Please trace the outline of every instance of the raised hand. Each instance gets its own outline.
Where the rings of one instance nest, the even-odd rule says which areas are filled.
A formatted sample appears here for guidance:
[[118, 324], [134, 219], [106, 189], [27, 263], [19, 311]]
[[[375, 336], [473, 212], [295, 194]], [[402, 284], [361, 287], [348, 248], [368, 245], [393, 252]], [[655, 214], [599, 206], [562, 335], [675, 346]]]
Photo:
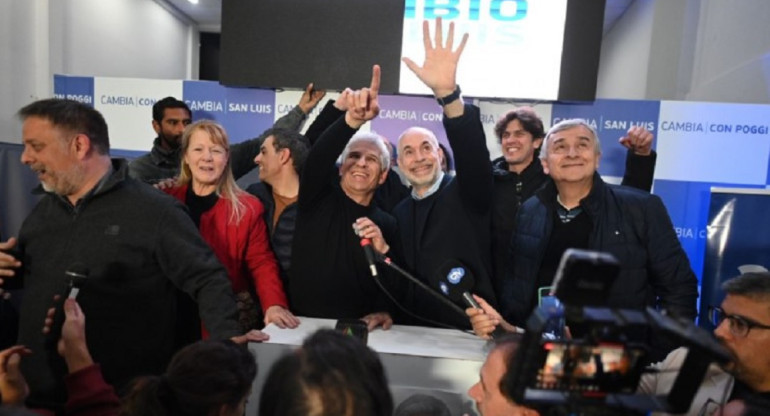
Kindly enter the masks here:
[[425, 59], [422, 66], [418, 65], [411, 59], [407, 57], [401, 58], [407, 67], [427, 86], [433, 90], [435, 96], [443, 97], [452, 93], [456, 87], [456, 75], [458, 62], [468, 39], [468, 33], [464, 34], [457, 49], [453, 51], [454, 41], [454, 22], [450, 23], [446, 42], [444, 42], [442, 30], [442, 18], [437, 18], [435, 27], [434, 41], [431, 41], [428, 21], [423, 21], [423, 39], [425, 51]]
[[70, 373], [80, 370], [93, 364], [93, 360], [87, 347], [85, 332], [85, 315], [76, 300], [67, 298], [65, 301], [63, 307], [66, 318], [62, 327], [61, 338], [57, 345], [57, 349], [60, 355], [64, 358]]
[[642, 126], [633, 126], [627, 130], [627, 134], [619, 139], [619, 143], [625, 147], [634, 151], [635, 154], [643, 156], [651, 155], [653, 139], [653, 134]]
[[372, 78], [369, 87], [350, 92], [347, 96], [347, 111], [345, 118], [348, 125], [354, 128], [358, 128], [368, 121], [373, 119], [379, 114], [380, 110], [378, 102], [378, 98], [380, 83], [380, 65], [374, 65], [372, 69]]
[[298, 104], [300, 108], [305, 114], [309, 114], [325, 95], [327, 91], [323, 90], [316, 90], [313, 83], [309, 83], [306, 88], [302, 95]]

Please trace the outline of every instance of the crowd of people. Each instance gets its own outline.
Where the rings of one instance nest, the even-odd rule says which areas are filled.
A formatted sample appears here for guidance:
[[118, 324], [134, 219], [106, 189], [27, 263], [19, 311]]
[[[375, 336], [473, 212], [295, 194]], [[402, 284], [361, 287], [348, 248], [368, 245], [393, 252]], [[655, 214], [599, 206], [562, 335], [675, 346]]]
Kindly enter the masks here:
[[[0, 353], [0, 383], [4, 403], [24, 403], [31, 408], [70, 414], [241, 414], [257, 368], [241, 344], [267, 338], [257, 330], [268, 323], [289, 329], [301, 324], [298, 316], [363, 320], [371, 331], [398, 323], [469, 329], [487, 339], [496, 327], [516, 333], [536, 306], [539, 293], [551, 286], [564, 250], [578, 248], [608, 252], [620, 260], [620, 273], [605, 302], [609, 307], [654, 308], [690, 322], [696, 317], [697, 281], [660, 198], [650, 193], [656, 156], [650, 131], [634, 126], [618, 143], [628, 149], [623, 187], [605, 183], [597, 172], [602, 152], [597, 132], [583, 120], [565, 120], [545, 131], [542, 120], [528, 107], [509, 111], [494, 128], [504, 155], [491, 161], [477, 107], [464, 102], [455, 74], [468, 36], [455, 37], [453, 23], [444, 35], [440, 18], [432, 38], [428, 22], [424, 22], [425, 58], [421, 65], [405, 57], [405, 65], [430, 89], [443, 110], [443, 125], [454, 156], [451, 173], [435, 132], [417, 126], [403, 131], [394, 147], [387, 138], [359, 129], [379, 114], [380, 67], [374, 64], [369, 87], [348, 89], [326, 105], [304, 135], [297, 133], [305, 117], [325, 96], [309, 84], [297, 107], [259, 137], [231, 146], [224, 127], [208, 119], [195, 122], [185, 102], [169, 97], [154, 104], [152, 125], [158, 135], [150, 153], [131, 162], [110, 158], [107, 125], [100, 112], [77, 102], [59, 99], [38, 100], [21, 109], [24, 149], [21, 161], [39, 175], [43, 197], [24, 223], [18, 237], [0, 242], [0, 284], [6, 288], [24, 285], [18, 345]], [[259, 414], [392, 414], [393, 406], [381, 364], [372, 351], [330, 331], [312, 335], [298, 352], [279, 360], [270, 370]], [[724, 287], [728, 297], [716, 313], [716, 335], [736, 357], [721, 377], [729, 382], [717, 404], [766, 398], [770, 391], [770, 360], [761, 352], [770, 345], [770, 275], [741, 276]], [[500, 384], [518, 344], [515, 336], [492, 349], [470, 394], [482, 414], [537, 414], [537, 410], [516, 404]], [[433, 289], [433, 294], [381, 266], [374, 274], [362, 241]], [[654, 346], [650, 358], [676, 367], [677, 346], [643, 333], [638, 341]], [[449, 292], [461, 283], [482, 306], [457, 313], [468, 306]], [[258, 165], [260, 181], [243, 190], [234, 181]], [[58, 301], [70, 292], [74, 268], [82, 275], [77, 300]], [[58, 307], [66, 314], [59, 341], [54, 315]], [[646, 381], [641, 388], [653, 391], [665, 383], [664, 372], [657, 383]]]

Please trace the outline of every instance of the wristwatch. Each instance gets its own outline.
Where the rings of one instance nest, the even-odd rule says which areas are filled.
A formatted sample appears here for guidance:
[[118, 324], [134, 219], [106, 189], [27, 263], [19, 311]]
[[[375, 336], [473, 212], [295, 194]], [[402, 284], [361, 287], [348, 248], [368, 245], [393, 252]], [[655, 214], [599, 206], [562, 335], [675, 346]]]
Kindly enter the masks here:
[[444, 106], [451, 103], [460, 98], [461, 92], [460, 86], [456, 84], [456, 87], [454, 91], [450, 94], [444, 97], [438, 97], [436, 98], [439, 105]]

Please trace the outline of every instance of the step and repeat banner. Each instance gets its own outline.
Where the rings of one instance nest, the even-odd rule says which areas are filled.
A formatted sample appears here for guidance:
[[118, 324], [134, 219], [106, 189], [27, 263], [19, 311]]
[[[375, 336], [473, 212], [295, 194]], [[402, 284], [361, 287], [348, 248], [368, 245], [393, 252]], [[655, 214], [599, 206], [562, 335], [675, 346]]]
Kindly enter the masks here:
[[[631, 126], [640, 125], [653, 132], [658, 155], [653, 192], [662, 198], [667, 207], [677, 233], [698, 277], [702, 274], [711, 186], [764, 189], [770, 186], [770, 105], [630, 100], [597, 100], [588, 104], [529, 104], [541, 117], [547, 126], [567, 118], [584, 118], [596, 129], [602, 142], [600, 172], [609, 182], [618, 183], [624, 172], [626, 150], [617, 142]], [[55, 97], [74, 99], [92, 105], [104, 115], [109, 125], [113, 153], [131, 157], [148, 152], [156, 135], [152, 128], [152, 104], [167, 96], [173, 96], [186, 102], [193, 112], [193, 120], [204, 118], [217, 120], [227, 128], [232, 142], [237, 143], [257, 136], [294, 107], [301, 97], [301, 91], [281, 91], [224, 87], [215, 82], [65, 76], [56, 74], [54, 81]], [[403, 130], [414, 125], [433, 130], [443, 144], [447, 143], [441, 123], [442, 112], [433, 98], [383, 95], [380, 100], [381, 115], [364, 127], [385, 136], [395, 143]], [[500, 156], [499, 144], [493, 132], [496, 121], [516, 105], [489, 101], [477, 101], [492, 158]], [[329, 98], [337, 98], [331, 92], [310, 115], [307, 126]]]

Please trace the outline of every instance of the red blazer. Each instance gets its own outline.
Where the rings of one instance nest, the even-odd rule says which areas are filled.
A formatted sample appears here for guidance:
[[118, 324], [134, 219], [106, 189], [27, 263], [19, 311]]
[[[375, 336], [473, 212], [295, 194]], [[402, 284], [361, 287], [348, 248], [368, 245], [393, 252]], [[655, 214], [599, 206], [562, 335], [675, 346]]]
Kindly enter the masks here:
[[[235, 294], [249, 289], [249, 279], [252, 287], [256, 290], [263, 312], [270, 306], [277, 305], [288, 308], [288, 303], [282, 283], [279, 276], [279, 269], [274, 254], [269, 246], [269, 238], [266, 225], [263, 218], [264, 207], [257, 198], [245, 192], [238, 198], [245, 208], [240, 223], [230, 223], [231, 202], [224, 198], [220, 198], [213, 208], [201, 215], [199, 231], [226, 269]], [[164, 191], [184, 203], [187, 190], [186, 186], [165, 189]]]

